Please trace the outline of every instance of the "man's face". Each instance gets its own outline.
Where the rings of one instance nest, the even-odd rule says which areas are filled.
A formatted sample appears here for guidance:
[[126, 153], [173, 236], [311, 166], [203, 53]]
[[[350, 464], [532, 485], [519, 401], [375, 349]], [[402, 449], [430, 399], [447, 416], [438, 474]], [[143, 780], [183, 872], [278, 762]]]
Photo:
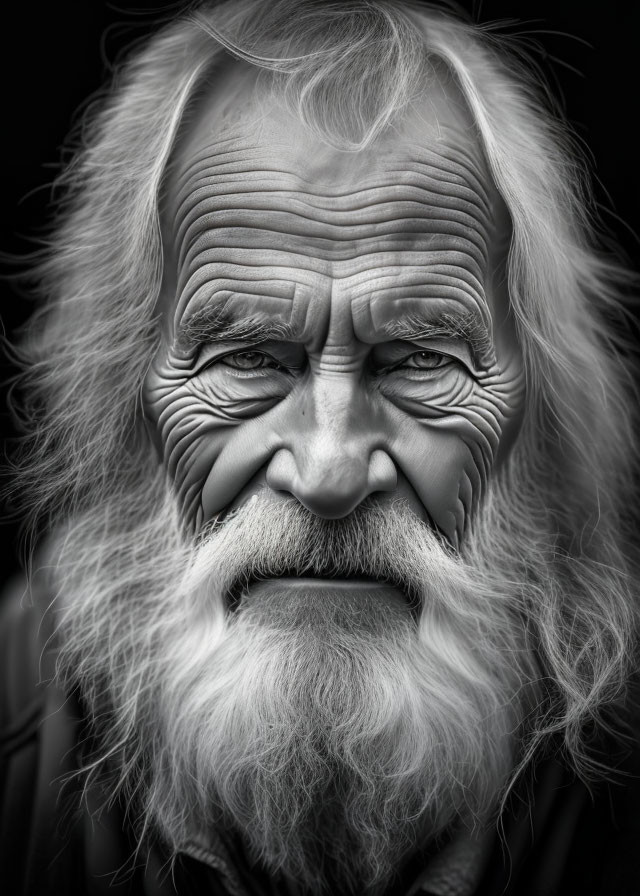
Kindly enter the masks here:
[[507, 451], [518, 427], [523, 398], [522, 363], [509, 317], [504, 265], [509, 232], [507, 217], [489, 177], [470, 119], [450, 83], [435, 87], [425, 101], [363, 152], [352, 153], [330, 148], [260, 91], [254, 96], [253, 76], [234, 66], [200, 105], [176, 155], [168, 182], [164, 213], [166, 267], [163, 297], [164, 339], [145, 384], [145, 404], [181, 500], [185, 521], [193, 530], [238, 507], [264, 488], [275, 502], [291, 496], [320, 518], [345, 518], [369, 496], [383, 505], [400, 497], [456, 547], [480, 499], [496, 458]]

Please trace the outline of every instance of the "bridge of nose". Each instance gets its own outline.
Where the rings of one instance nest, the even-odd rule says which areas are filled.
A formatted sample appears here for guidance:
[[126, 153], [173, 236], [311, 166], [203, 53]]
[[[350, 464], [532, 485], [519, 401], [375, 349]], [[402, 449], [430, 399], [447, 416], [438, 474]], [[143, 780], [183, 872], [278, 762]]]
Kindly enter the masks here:
[[386, 451], [383, 419], [366, 385], [366, 373], [363, 369], [366, 353], [326, 352], [311, 361], [309, 382], [297, 405], [292, 410], [281, 445], [268, 466], [267, 483], [273, 490], [289, 492], [309, 509], [325, 517], [341, 517], [352, 511], [367, 495], [377, 491], [391, 491], [397, 483], [395, 466]]

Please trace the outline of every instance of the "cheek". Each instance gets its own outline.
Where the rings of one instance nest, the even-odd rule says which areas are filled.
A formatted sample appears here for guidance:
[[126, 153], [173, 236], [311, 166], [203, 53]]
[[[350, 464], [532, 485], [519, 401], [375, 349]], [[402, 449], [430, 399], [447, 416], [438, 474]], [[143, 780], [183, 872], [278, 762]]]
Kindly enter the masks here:
[[401, 413], [397, 423], [399, 437], [395, 441], [394, 453], [409, 480], [435, 523], [456, 547], [460, 543], [468, 523], [484, 492], [506, 431], [516, 430], [521, 416], [524, 397], [524, 384], [520, 371], [514, 364], [514, 369], [500, 373], [494, 369], [476, 380], [457, 367], [445, 371], [427, 383], [411, 381], [395, 384], [385, 394]]
[[203, 486], [219, 456], [230, 441], [234, 441], [237, 461], [251, 464], [251, 449], [266, 443], [259, 433], [248, 431], [261, 429], [262, 416], [286, 396], [290, 384], [273, 377], [263, 383], [257, 378], [247, 378], [228, 370], [189, 378], [183, 371], [168, 364], [154, 364], [146, 378], [144, 390], [145, 411], [158, 434], [165, 466], [174, 483], [184, 518], [189, 524], [199, 527], [203, 521], [201, 504]]

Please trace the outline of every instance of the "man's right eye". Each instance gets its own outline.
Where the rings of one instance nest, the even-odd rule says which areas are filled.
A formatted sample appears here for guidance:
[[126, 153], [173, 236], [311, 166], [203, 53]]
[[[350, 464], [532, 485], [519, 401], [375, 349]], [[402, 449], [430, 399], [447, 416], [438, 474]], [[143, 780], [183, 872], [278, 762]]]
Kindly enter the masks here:
[[270, 355], [262, 351], [248, 350], [243, 350], [211, 358], [205, 361], [195, 370], [194, 375], [198, 376], [223, 366], [239, 372], [249, 373], [262, 371], [267, 369], [276, 370], [286, 370], [286, 367]]

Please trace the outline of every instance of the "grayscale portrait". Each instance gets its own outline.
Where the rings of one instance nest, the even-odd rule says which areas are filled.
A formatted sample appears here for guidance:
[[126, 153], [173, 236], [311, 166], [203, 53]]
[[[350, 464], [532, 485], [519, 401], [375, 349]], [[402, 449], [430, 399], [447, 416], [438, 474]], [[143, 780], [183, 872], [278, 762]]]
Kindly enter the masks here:
[[6, 893], [33, 896], [566, 896], [631, 896], [640, 892], [640, 712], [636, 686], [639, 630], [637, 539], [637, 377], [633, 264], [623, 261], [592, 198], [588, 157], [554, 97], [549, 62], [507, 28], [489, 27], [476, 9], [408, 0], [227, 0], [175, 5], [122, 55], [108, 86], [88, 105], [49, 204], [47, 232], [17, 278], [32, 301], [28, 323], [8, 339], [4, 352], [18, 370], [9, 399], [17, 432], [7, 452], [4, 497], [24, 521], [23, 572], [6, 586], [0, 605], [0, 867]]

